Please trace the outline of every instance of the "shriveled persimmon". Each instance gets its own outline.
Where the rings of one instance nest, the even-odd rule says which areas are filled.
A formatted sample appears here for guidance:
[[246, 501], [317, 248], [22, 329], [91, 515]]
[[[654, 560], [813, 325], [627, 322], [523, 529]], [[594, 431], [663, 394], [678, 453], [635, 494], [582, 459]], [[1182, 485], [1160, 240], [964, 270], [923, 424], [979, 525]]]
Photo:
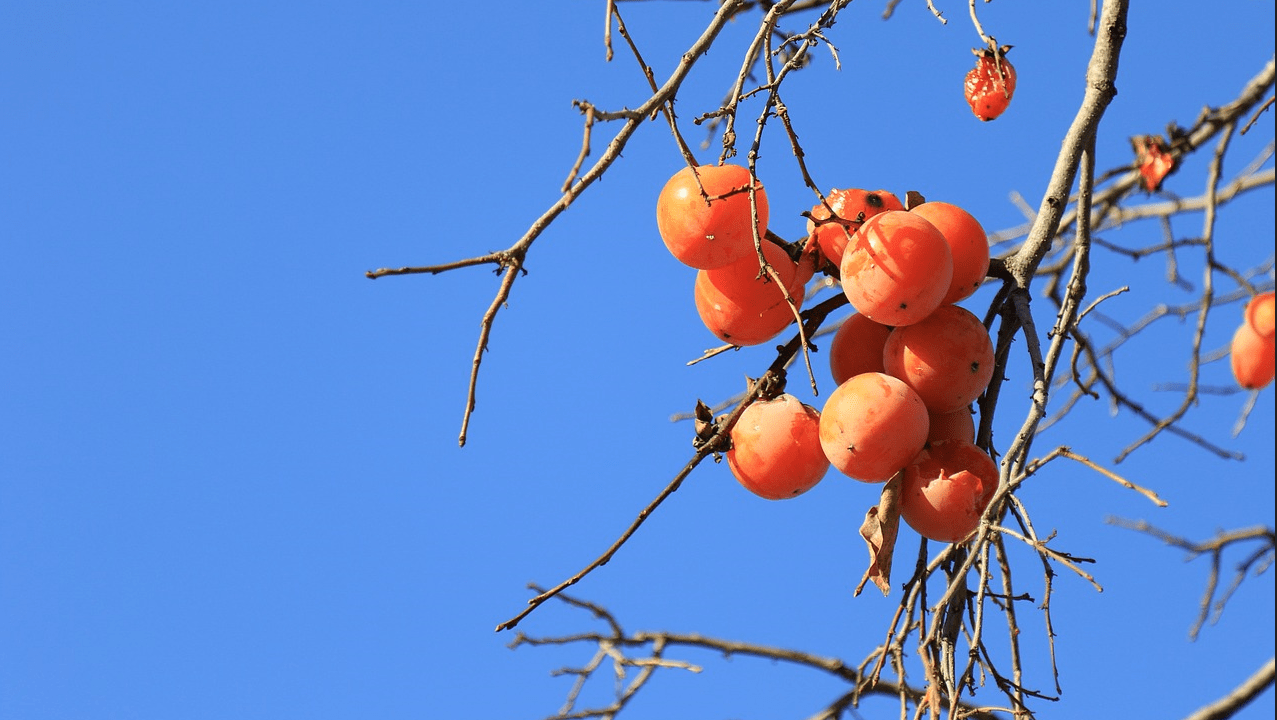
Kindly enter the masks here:
[[711, 269], [725, 266], [750, 254], [754, 247], [754, 227], [761, 238], [767, 227], [769, 211], [766, 193], [761, 183], [753, 184], [757, 218], [756, 224], [750, 221], [754, 216], [750, 199], [751, 177], [748, 168], [732, 164], [698, 166], [693, 174], [691, 167], [685, 167], [670, 178], [659, 194], [656, 209], [658, 229], [663, 241], [672, 254], [683, 263], [698, 269]]
[[917, 392], [932, 413], [947, 413], [964, 408], [981, 395], [993, 376], [994, 350], [988, 333], [978, 317], [961, 306], [943, 305], [919, 323], [893, 330], [884, 346], [884, 366], [887, 373], [902, 380]]
[[948, 290], [942, 300], [941, 304], [953, 304], [970, 296], [978, 289], [987, 275], [990, 258], [988, 239], [983, 227], [970, 213], [959, 207], [946, 202], [934, 201], [920, 204], [909, 210], [927, 220], [939, 230], [948, 243], [952, 254], [953, 272]]
[[825, 476], [830, 464], [823, 451], [819, 435], [819, 412], [802, 403], [794, 395], [782, 394], [773, 399], [755, 401], [744, 410], [731, 431], [732, 448], [726, 453], [727, 462], [733, 475], [742, 486], [758, 496], [772, 500], [792, 498], [809, 490]]
[[1232, 373], [1239, 386], [1251, 390], [1261, 389], [1273, 381], [1275, 366], [1277, 362], [1277, 343], [1272, 335], [1265, 337], [1257, 332], [1249, 321], [1240, 324], [1234, 334], [1230, 348], [1230, 362]]
[[975, 67], [966, 74], [964, 81], [964, 95], [974, 114], [982, 121], [990, 121], [1000, 116], [1007, 108], [1016, 88], [1017, 78], [1016, 70], [1006, 58], [1007, 53], [1011, 48], [1010, 44], [994, 48], [972, 49], [977, 58]]
[[[823, 254], [835, 267], [839, 266], [850, 236], [870, 217], [889, 210], [905, 210], [904, 205], [897, 196], [885, 190], [872, 191], [853, 188], [849, 189], [833, 189], [826, 196], [826, 203], [818, 203], [812, 208], [807, 225], [808, 234], [815, 237]], [[830, 208], [836, 216], [831, 220]]]
[[1160, 189], [1166, 177], [1177, 169], [1177, 160], [1166, 140], [1161, 135], [1137, 135], [1129, 138], [1136, 157], [1136, 164], [1143, 179], [1145, 189], [1149, 192], [1154, 192]]
[[923, 537], [940, 542], [950, 543], [964, 541], [974, 532], [998, 485], [999, 475], [997, 466], [987, 453], [971, 443], [957, 439], [933, 443], [920, 453], [905, 470], [900, 499], [901, 518]]
[[[780, 286], [762, 271], [756, 254], [751, 251], [749, 255], [725, 267], [698, 271], [694, 294], [697, 311], [706, 327], [721, 340], [740, 346], [757, 345], [773, 338], [794, 320], [793, 311], [787, 302]], [[775, 269], [796, 305], [800, 307], [804, 296], [804, 282], [812, 276], [791, 259], [781, 247], [765, 241], [762, 246], [764, 256], [771, 267]]]
[[929, 428], [929, 418], [925, 406], [915, 392], [901, 381], [884, 373], [870, 372], [856, 375], [838, 386], [827, 399], [821, 412], [820, 427], [820, 440], [826, 456], [834, 467], [844, 474], [857, 480], [874, 483], [885, 482], [907, 465], [925, 444]]
[[952, 253], [944, 236], [927, 219], [908, 211], [887, 211], [869, 218], [854, 235], [843, 256], [840, 271], [843, 290], [855, 309], [876, 322], [896, 327], [910, 325], [923, 319], [938, 307], [949, 289], [953, 271]]
[[835, 384], [839, 384], [856, 375], [867, 372], [886, 372], [883, 363], [883, 347], [892, 328], [880, 324], [859, 313], [852, 313], [839, 327], [830, 343], [828, 349], [830, 368]]

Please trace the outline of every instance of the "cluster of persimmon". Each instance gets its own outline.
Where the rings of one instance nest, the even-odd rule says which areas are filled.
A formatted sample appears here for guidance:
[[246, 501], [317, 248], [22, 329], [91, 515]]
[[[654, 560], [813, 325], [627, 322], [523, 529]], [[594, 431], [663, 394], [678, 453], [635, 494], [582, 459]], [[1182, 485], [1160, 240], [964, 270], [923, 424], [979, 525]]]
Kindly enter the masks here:
[[1271, 383], [1274, 378], [1275, 357], [1277, 353], [1275, 349], [1274, 292], [1270, 291], [1253, 296], [1245, 306], [1244, 319], [1235, 332], [1230, 347], [1230, 360], [1232, 372], [1240, 387], [1251, 390], [1259, 390]]
[[767, 237], [769, 210], [764, 186], [744, 167], [726, 164], [682, 169], [668, 181], [657, 201], [658, 229], [666, 245], [678, 260], [696, 269], [695, 302], [702, 321], [718, 338], [741, 347], [770, 341], [794, 321], [804, 299], [804, 286], [819, 267], [837, 268], [843, 290], [855, 312], [844, 320], [829, 345], [829, 366], [837, 386], [819, 411], [788, 394], [759, 398], [747, 406], [732, 429], [727, 463], [739, 483], [762, 498], [783, 499], [797, 496], [817, 485], [831, 467], [864, 483], [883, 483], [901, 474], [901, 516], [918, 534], [942, 542], [962, 542], [976, 529], [998, 483], [998, 465], [976, 445], [971, 404], [985, 391], [994, 370], [994, 347], [980, 318], [956, 304], [977, 291], [989, 269], [988, 239], [980, 223], [963, 209], [945, 202], [923, 202], [907, 209], [897, 196], [885, 190], [834, 189], [808, 213], [807, 241], [796, 259]]

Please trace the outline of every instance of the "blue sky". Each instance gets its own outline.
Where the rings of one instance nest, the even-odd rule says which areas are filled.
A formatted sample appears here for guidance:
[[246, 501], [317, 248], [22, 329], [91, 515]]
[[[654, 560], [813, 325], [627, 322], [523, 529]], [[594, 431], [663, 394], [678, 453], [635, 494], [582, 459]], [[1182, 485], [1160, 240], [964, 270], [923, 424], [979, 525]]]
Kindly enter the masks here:
[[[528, 582], [555, 585], [599, 554], [691, 456], [691, 428], [669, 417], [729, 397], [772, 361], [764, 346], [685, 366], [716, 342], [694, 316], [691, 272], [668, 255], [655, 232], [654, 197], [682, 162], [663, 122], [644, 125], [616, 165], [540, 238], [492, 334], [466, 448], [456, 443], [480, 318], [498, 285], [489, 269], [367, 281], [372, 267], [441, 263], [507, 247], [554, 201], [582, 142], [575, 98], [612, 110], [641, 104], [647, 86], [624, 48], [603, 62], [603, 2], [526, 3], [497, 0], [477, 11], [460, 3], [8, 2], [0, 13], [0, 304], [5, 344], [0, 373], [0, 716], [7, 720], [227, 718], [541, 718], [560, 707], [570, 681], [549, 672], [588, 661], [591, 647], [510, 649], [493, 627], [522, 608]], [[1053, 606], [1064, 701], [1042, 708], [1047, 717], [1177, 717], [1225, 693], [1273, 654], [1273, 574], [1250, 578], [1195, 643], [1187, 639], [1208, 568], [1151, 538], [1105, 524], [1106, 517], [1142, 518], [1189, 538], [1274, 521], [1273, 389], [1267, 388], [1240, 437], [1229, 437], [1244, 395], [1204, 395], [1184, 425], [1247, 458], [1225, 462], [1178, 438], [1163, 435], [1116, 468], [1171, 502], [1165, 510], [1079, 466], [1054, 463], [1021, 492], [1040, 531], [1056, 530], [1061, 548], [1093, 559], [1103, 594], [1064, 571]], [[985, 29], [1013, 49], [1020, 84], [1009, 112], [992, 124], [975, 121], [958, 93], [977, 40], [963, 3], [939, 1], [947, 26], [914, 1], [883, 23], [880, 3], [852, 3], [830, 33], [843, 69], [823, 51], [786, 85], [786, 100], [818, 184], [918, 191], [966, 207], [992, 231], [1023, 222], [1010, 192], [1036, 203], [1085, 85], [1087, 3], [1054, 10], [1003, 2], [979, 6]], [[747, 495], [723, 466], [705, 464], [607, 565], [572, 590], [613, 610], [627, 628], [697, 632], [860, 660], [880, 639], [898, 598], [851, 594], [866, 560], [856, 527], [875, 490], [833, 474], [805, 496], [776, 504]], [[1179, 0], [1133, 7], [1114, 100], [1097, 141], [1101, 169], [1131, 162], [1128, 136], [1191, 123], [1203, 105], [1227, 103], [1273, 54], [1273, 4], [1229, 1], [1212, 14]], [[842, 691], [838, 683], [808, 672], [693, 651], [674, 655], [706, 666], [700, 675], [665, 670], [621, 717], [800, 718], [818, 711]], [[662, 81], [713, 14], [710, 2], [645, 2], [620, 5], [645, 58]], [[1179, 401], [1156, 385], [1184, 380], [1189, 324], [1166, 320], [1142, 336], [1119, 362], [1133, 392], [1162, 413]], [[1160, 257], [1137, 262], [1097, 255], [1091, 295], [1132, 286], [1103, 309], [1124, 322], [1195, 296], [1166, 286]], [[694, 143], [706, 136], [690, 120], [719, 104], [752, 34], [753, 14], [729, 26], [679, 96], [681, 128]], [[1227, 205], [1216, 226], [1221, 260], [1248, 269], [1273, 258], [1272, 186]], [[1106, 463], [1148, 426], [1097, 401], [1040, 438]], [[769, 130], [759, 162], [778, 234], [794, 239], [812, 202], [782, 135]], [[550, 603], [519, 625], [529, 635], [566, 634], [596, 627], [589, 615]], [[1008, 440], [1029, 409], [1026, 364], [1012, 364], [995, 439]], [[1234, 143], [1223, 172], [1230, 179], [1273, 139], [1272, 111]], [[1030, 684], [1049, 692], [1039, 617], [1029, 616]], [[1165, 184], [1169, 194], [1200, 195], [1206, 158], [1196, 156]], [[1223, 347], [1241, 315], [1235, 304], [1213, 314], [1204, 346]], [[1161, 228], [1143, 222], [1108, 238], [1134, 247], [1158, 242]], [[818, 399], [797, 375], [790, 390], [817, 406], [832, 386], [817, 354]], [[1273, 717], [1271, 689], [1238, 718]], [[1226, 362], [1204, 367], [1204, 384], [1228, 386]], [[1201, 234], [1200, 213], [1174, 220], [1177, 236]], [[1039, 594], [1040, 572], [1025, 553], [1020, 578]], [[595, 158], [612, 128], [595, 127]]]

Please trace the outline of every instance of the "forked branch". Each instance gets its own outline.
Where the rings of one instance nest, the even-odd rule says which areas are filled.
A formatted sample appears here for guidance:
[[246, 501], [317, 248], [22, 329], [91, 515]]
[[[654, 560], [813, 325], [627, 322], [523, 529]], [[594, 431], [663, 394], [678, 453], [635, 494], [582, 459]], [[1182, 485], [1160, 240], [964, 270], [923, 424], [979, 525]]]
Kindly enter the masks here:
[[480, 364], [497, 314], [508, 298], [517, 270], [521, 269], [531, 246], [564, 210], [607, 171], [620, 156], [629, 140], [647, 118], [671, 101], [693, 66], [709, 49], [717, 35], [743, 4], [738, 0], [726, 0], [720, 7], [702, 34], [683, 55], [670, 77], [641, 105], [628, 116], [597, 161], [563, 192], [562, 196], [541, 215], [518, 240], [505, 251], [448, 264], [420, 268], [380, 269], [365, 274], [370, 278], [424, 272], [433, 274], [455, 268], [494, 262], [493, 257], [500, 255], [508, 259], [504, 267], [506, 275], [496, 296], [483, 318], [469, 383], [470, 388], [458, 443], [464, 447], [470, 418], [475, 408], [475, 392]]

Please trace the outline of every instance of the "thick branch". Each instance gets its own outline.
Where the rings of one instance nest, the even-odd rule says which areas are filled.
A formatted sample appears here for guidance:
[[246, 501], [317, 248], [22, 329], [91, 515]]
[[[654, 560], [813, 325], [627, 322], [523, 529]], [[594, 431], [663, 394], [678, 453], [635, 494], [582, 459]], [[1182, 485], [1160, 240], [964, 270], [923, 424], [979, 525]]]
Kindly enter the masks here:
[[1275, 676], [1277, 676], [1277, 663], [1271, 658], [1245, 681], [1225, 696], [1199, 709], [1183, 720], [1224, 720], [1231, 717], [1251, 702], [1263, 692], [1274, 684]]
[[1116, 80], [1120, 50], [1127, 31], [1126, 19], [1128, 2], [1120, 0], [1104, 4], [1099, 31], [1087, 72], [1087, 87], [1083, 101], [1066, 135], [1035, 221], [1024, 244], [1015, 256], [1007, 260], [1008, 270], [1025, 286], [1055, 238], [1072, 189], [1081, 155], [1090, 142], [1107, 107], [1117, 93]]

